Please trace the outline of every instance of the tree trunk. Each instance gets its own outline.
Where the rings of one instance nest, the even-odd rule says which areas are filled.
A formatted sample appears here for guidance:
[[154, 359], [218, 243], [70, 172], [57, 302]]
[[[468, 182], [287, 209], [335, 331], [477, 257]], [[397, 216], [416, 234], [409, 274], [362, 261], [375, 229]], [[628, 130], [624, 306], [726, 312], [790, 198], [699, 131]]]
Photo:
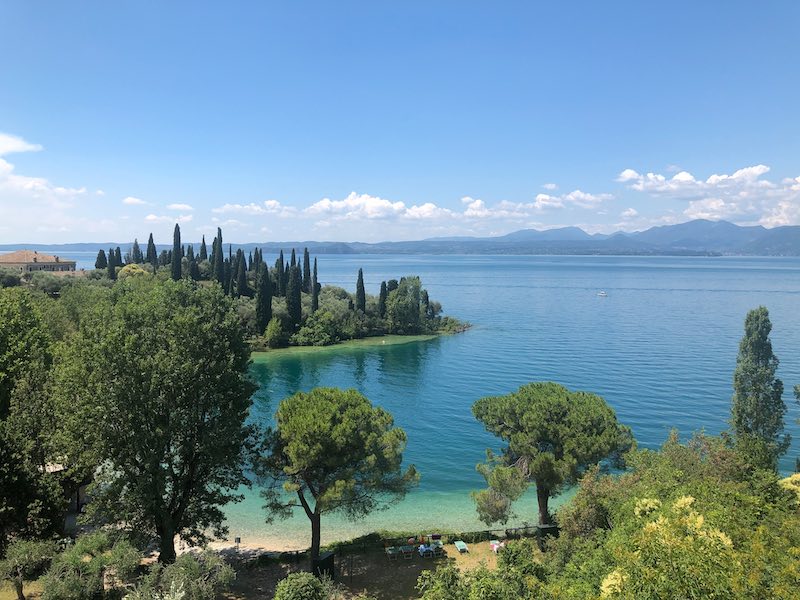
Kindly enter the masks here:
[[159, 557], [158, 559], [161, 564], [170, 564], [174, 562], [176, 558], [175, 544], [174, 543], [175, 532], [173, 528], [162, 524], [156, 529], [159, 537]]
[[539, 514], [539, 525], [550, 525], [552, 522], [548, 507], [550, 490], [543, 485], [537, 482], [536, 485]]
[[319, 558], [321, 537], [321, 515], [318, 513], [313, 513], [310, 517], [312, 529], [311, 556], [312, 563]]
[[23, 580], [20, 578], [14, 580], [14, 586], [17, 596], [18, 600], [26, 600], [23, 592]]

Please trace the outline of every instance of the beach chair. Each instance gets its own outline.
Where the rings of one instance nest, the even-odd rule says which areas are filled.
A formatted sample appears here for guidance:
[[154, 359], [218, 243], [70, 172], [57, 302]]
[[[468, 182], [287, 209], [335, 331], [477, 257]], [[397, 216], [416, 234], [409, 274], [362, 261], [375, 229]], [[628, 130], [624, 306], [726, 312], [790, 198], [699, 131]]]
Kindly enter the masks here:
[[410, 545], [405, 545], [400, 548], [400, 550], [404, 559], [409, 560], [413, 559], [414, 546]]
[[391, 546], [384, 549], [389, 560], [397, 560], [401, 552], [397, 547]]
[[453, 542], [455, 546], [459, 552], [460, 553], [465, 553], [469, 552], [468, 548], [466, 544], [466, 543], [461, 540], [457, 540]]

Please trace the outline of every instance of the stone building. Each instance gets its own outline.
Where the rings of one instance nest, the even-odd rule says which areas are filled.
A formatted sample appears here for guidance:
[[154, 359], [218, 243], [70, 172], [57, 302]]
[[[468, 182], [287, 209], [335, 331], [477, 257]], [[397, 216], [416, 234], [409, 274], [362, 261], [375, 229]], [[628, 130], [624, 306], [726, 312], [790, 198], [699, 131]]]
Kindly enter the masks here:
[[76, 261], [62, 260], [57, 256], [41, 253], [34, 250], [19, 250], [10, 253], [0, 254], [0, 268], [12, 269], [22, 273], [30, 273], [38, 271], [59, 272], [74, 272], [76, 268]]

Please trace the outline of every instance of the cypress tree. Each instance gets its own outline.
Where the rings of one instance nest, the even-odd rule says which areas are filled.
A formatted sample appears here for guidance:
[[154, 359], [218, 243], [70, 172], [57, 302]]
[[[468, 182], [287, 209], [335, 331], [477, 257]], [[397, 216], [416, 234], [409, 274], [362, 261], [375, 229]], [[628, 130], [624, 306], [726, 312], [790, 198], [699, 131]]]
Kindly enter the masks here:
[[103, 269], [107, 268], [108, 263], [105, 251], [101, 248], [98, 252], [95, 263], [95, 269]]
[[115, 266], [122, 266], [123, 264], [122, 256], [120, 247], [118, 245], [114, 251], [115, 257]]
[[366, 313], [366, 297], [364, 285], [363, 274], [363, 269], [360, 268], [358, 272], [357, 284], [356, 289], [356, 309], [361, 311], [362, 313]]
[[138, 243], [138, 239], [135, 238], [132, 248], [131, 252], [131, 256], [132, 262], [136, 264], [140, 264], [144, 262], [142, 253], [140, 247]]
[[778, 459], [789, 448], [790, 436], [784, 433], [784, 418], [787, 408], [782, 398], [783, 382], [775, 377], [779, 361], [773, 352], [769, 337], [772, 327], [766, 307], [761, 306], [748, 312], [745, 322], [745, 333], [740, 343], [737, 364], [734, 374], [734, 394], [732, 400], [732, 424], [737, 444], [746, 456], [758, 467], [776, 469]]
[[110, 280], [116, 280], [116, 255], [114, 249], [110, 247], [107, 262], [107, 274]]
[[311, 293], [312, 289], [312, 277], [310, 263], [310, 257], [309, 252], [307, 247], [304, 248], [303, 267], [303, 291], [307, 293]]
[[315, 257], [314, 262], [312, 281], [312, 295], [311, 310], [312, 314], [318, 310], [319, 306], [319, 291], [320, 287], [317, 278], [317, 260]]
[[195, 256], [192, 244], [189, 244], [186, 249], [186, 258], [191, 262], [195, 261]]
[[249, 256], [247, 267], [247, 271], [252, 271], [254, 266], [253, 257], [253, 253], [254, 252], [250, 251]]
[[159, 255], [158, 262], [158, 266], [165, 266], [171, 263], [171, 252], [163, 249]]
[[202, 237], [200, 249], [199, 254], [199, 261], [203, 261], [208, 259], [207, 249], [204, 234]]
[[198, 281], [201, 279], [201, 275], [198, 264], [196, 260], [192, 260], [189, 264], [189, 272], [190, 278], [194, 281]]
[[386, 303], [388, 295], [386, 281], [381, 282], [379, 297], [378, 302], [378, 310], [380, 318], [384, 318], [386, 313]]
[[286, 294], [286, 289], [285, 285], [286, 281], [284, 275], [284, 260], [283, 251], [281, 250], [279, 254], [279, 257], [276, 262], [276, 275], [278, 290], [278, 296], [283, 298]]
[[217, 236], [215, 240], [216, 247], [214, 253], [213, 270], [214, 278], [224, 287], [226, 282], [223, 252], [221, 228], [218, 228]]
[[397, 280], [393, 279], [387, 282], [387, 295], [398, 288], [399, 284]]
[[182, 249], [181, 244], [180, 229], [178, 224], [176, 224], [174, 229], [171, 268], [171, 278], [175, 281], [180, 280], [182, 275], [181, 268]]
[[259, 335], [263, 335], [269, 322], [272, 317], [272, 285], [270, 279], [269, 272], [266, 266], [261, 266], [257, 274], [258, 284], [256, 298], [256, 325]]
[[147, 246], [147, 251], [146, 258], [147, 262], [153, 266], [154, 272], [157, 268], [158, 264], [158, 254], [153, 239], [152, 233], [150, 233]]
[[289, 277], [287, 285], [286, 298], [286, 303], [289, 320], [293, 331], [295, 331], [299, 328], [302, 318], [302, 305], [301, 301], [302, 281], [300, 270], [297, 265], [289, 267]]
[[237, 259], [237, 263], [236, 296], [249, 296], [249, 288], [247, 283], [246, 264], [246, 258], [243, 252], [239, 249], [239, 255]]
[[226, 294], [230, 294], [231, 290], [232, 268], [230, 259], [225, 259], [223, 265], [223, 288]]
[[292, 267], [297, 266], [295, 249], [293, 247], [292, 249], [290, 263], [290, 267]]

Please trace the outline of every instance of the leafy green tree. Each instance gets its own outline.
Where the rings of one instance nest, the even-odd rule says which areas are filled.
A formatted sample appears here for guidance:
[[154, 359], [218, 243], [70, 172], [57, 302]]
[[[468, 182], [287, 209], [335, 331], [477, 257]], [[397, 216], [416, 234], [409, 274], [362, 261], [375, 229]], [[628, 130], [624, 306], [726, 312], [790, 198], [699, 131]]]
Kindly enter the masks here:
[[280, 348], [286, 346], [287, 342], [287, 336], [283, 330], [282, 324], [280, 318], [273, 316], [268, 323], [264, 334], [265, 342], [269, 348]]
[[382, 281], [381, 283], [378, 302], [378, 312], [380, 318], [384, 318], [386, 314], [386, 305], [388, 293], [387, 288], [386, 282]]
[[356, 300], [355, 305], [356, 309], [361, 311], [362, 313], [366, 313], [366, 296], [364, 284], [363, 274], [363, 270], [359, 267], [356, 289]]
[[502, 439], [507, 444], [500, 457], [487, 450], [487, 463], [478, 465], [478, 470], [487, 479], [488, 489], [473, 494], [481, 520], [487, 523], [504, 522], [509, 518], [512, 502], [520, 498], [532, 481], [536, 486], [540, 524], [552, 523], [548, 508], [549, 498], [564, 485], [575, 482], [584, 469], [606, 458], [615, 458], [632, 446], [633, 440], [630, 429], [618, 423], [613, 409], [599, 396], [585, 392], [573, 392], [555, 382], [529, 383], [508, 395], [482, 398], [473, 405], [473, 414], [489, 431]]
[[217, 286], [197, 287], [189, 282], [159, 282], [134, 278], [117, 284], [113, 306], [91, 311], [63, 348], [57, 368], [55, 392], [66, 434], [65, 452], [98, 469], [89, 507], [91, 519], [116, 523], [131, 530], [154, 535], [159, 541], [161, 563], [175, 560], [174, 538], [177, 534], [189, 542], [202, 543], [211, 534], [222, 537], [226, 530], [221, 506], [241, 498], [235, 490], [247, 482], [242, 465], [252, 431], [245, 424], [254, 387], [248, 377], [249, 349], [232, 306]]
[[207, 550], [199, 554], [186, 553], [177, 558], [174, 564], [165, 566], [157, 563], [152, 566], [149, 573], [140, 580], [132, 593], [126, 596], [124, 600], [216, 600], [222, 591], [226, 589], [235, 578], [236, 573], [220, 554]]
[[402, 277], [396, 288], [389, 292], [387, 300], [386, 311], [387, 324], [390, 332], [405, 335], [417, 333], [422, 330], [422, 325], [420, 301], [421, 297], [421, 283], [418, 276]]
[[48, 565], [56, 551], [55, 544], [49, 541], [39, 541], [18, 539], [11, 543], [6, 550], [5, 559], [0, 562], [0, 578], [11, 582], [17, 595], [18, 600], [25, 600], [23, 588], [25, 582], [35, 580], [44, 570]]
[[318, 282], [317, 260], [315, 257], [314, 262], [312, 280], [312, 288], [311, 292], [312, 296], [311, 305], [311, 310], [312, 314], [318, 310], [319, 306], [319, 298], [320, 286]]
[[312, 276], [310, 262], [310, 257], [309, 253], [308, 248], [304, 248], [303, 267], [303, 277], [302, 281], [303, 287], [303, 292], [308, 293], [312, 293]]
[[297, 265], [289, 267], [289, 278], [286, 290], [286, 304], [291, 331], [296, 331], [300, 326], [302, 319], [302, 307], [301, 292], [302, 284], [300, 270]]
[[267, 267], [263, 264], [258, 274], [258, 287], [256, 297], [256, 328], [260, 336], [263, 335], [272, 317], [272, 285]]
[[152, 233], [150, 233], [149, 236], [146, 253], [146, 261], [153, 266], [154, 271], [158, 268], [158, 253], [154, 242]]
[[182, 267], [181, 262], [182, 254], [181, 237], [179, 224], [176, 223], [174, 230], [171, 273], [171, 278], [175, 281], [181, 280], [182, 275]]
[[282, 401], [276, 413], [275, 429], [268, 431], [265, 441], [266, 453], [256, 463], [256, 471], [268, 487], [261, 493], [267, 502], [268, 520], [288, 517], [295, 507], [301, 507], [312, 524], [311, 557], [315, 559], [319, 557], [322, 514], [343, 513], [347, 518], [358, 519], [403, 498], [409, 489], [417, 484], [419, 477], [413, 465], [402, 471], [402, 453], [406, 444], [406, 433], [394, 426], [392, 416], [380, 407], [374, 407], [366, 397], [354, 390], [341, 390], [333, 388], [317, 388], [308, 393], [300, 392]]
[[779, 458], [789, 448], [790, 436], [784, 433], [784, 416], [787, 409], [782, 397], [784, 384], [775, 376], [779, 362], [773, 351], [769, 335], [772, 328], [767, 309], [762, 306], [748, 312], [745, 322], [745, 333], [740, 343], [735, 372], [731, 422], [737, 446], [747, 455], [756, 466], [775, 469]]
[[95, 263], [95, 269], [103, 269], [107, 268], [108, 263], [105, 252], [102, 248], [98, 252]]

